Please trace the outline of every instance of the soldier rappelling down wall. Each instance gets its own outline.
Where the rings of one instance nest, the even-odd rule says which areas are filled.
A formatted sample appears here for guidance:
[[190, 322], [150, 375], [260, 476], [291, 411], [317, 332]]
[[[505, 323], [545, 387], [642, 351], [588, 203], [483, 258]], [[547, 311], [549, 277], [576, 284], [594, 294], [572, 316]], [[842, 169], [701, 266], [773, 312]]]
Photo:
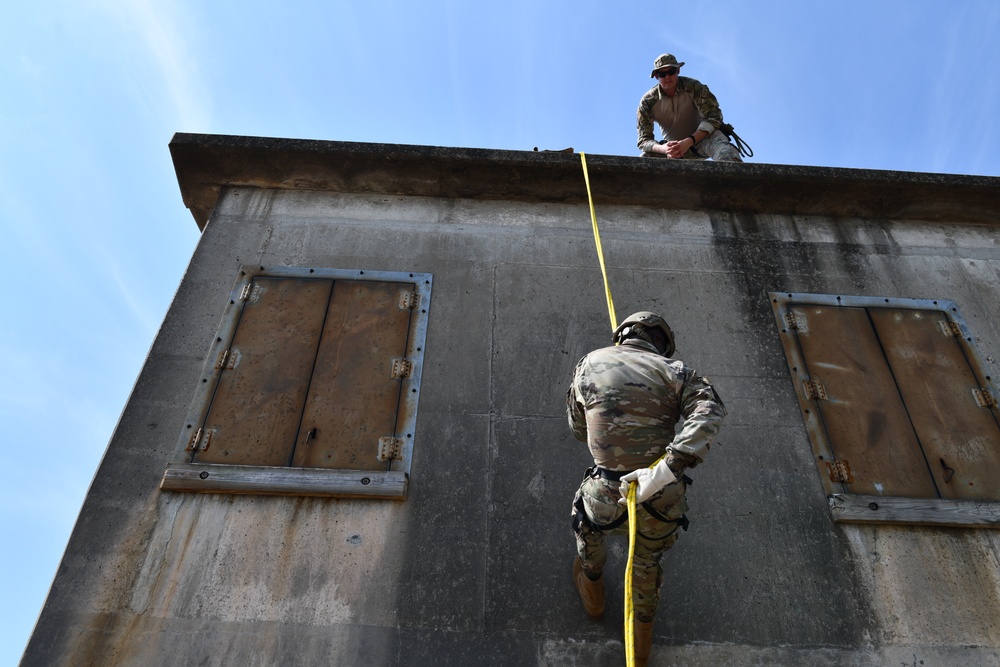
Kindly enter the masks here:
[[[732, 126], [723, 123], [723, 116], [718, 101], [707, 86], [692, 78], [679, 76], [680, 69], [686, 63], [678, 62], [673, 54], [663, 54], [654, 61], [651, 77], [659, 82], [641, 98], [637, 112], [638, 146], [644, 157], [659, 157], [742, 162], [741, 153], [749, 157], [754, 154], [734, 132]], [[654, 135], [654, 120], [661, 128], [664, 140], [657, 142]], [[730, 143], [730, 136], [735, 139], [737, 146]]]
[[[587, 442], [595, 463], [586, 473], [573, 501], [573, 519], [578, 555], [573, 564], [573, 578], [587, 614], [595, 621], [603, 616], [605, 603], [603, 571], [607, 557], [604, 534], [627, 534], [628, 514], [624, 505], [629, 483], [637, 483], [637, 534], [633, 566], [633, 597], [635, 608], [635, 665], [646, 666], [652, 642], [652, 627], [662, 581], [661, 555], [677, 541], [680, 527], [687, 528], [685, 491], [690, 480], [683, 472], [703, 461], [727, 411], [709, 381], [672, 356], [675, 350], [673, 334], [666, 322], [653, 312], [638, 312], [623, 321], [612, 336], [616, 345], [592, 351], [579, 362], [566, 398], [569, 424], [577, 440]], [[675, 424], [684, 423], [675, 436]], [[648, 466], [663, 457], [653, 468]]]

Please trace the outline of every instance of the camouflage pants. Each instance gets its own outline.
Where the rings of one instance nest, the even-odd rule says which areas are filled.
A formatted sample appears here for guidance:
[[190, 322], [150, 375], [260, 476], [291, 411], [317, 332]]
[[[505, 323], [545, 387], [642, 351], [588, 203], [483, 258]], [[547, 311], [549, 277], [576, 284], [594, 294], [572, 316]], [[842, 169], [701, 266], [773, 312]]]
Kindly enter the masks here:
[[[685, 496], [686, 484], [679, 480], [646, 501], [656, 512], [670, 521], [665, 522], [653, 516], [641, 505], [637, 507], [637, 531], [633, 562], [633, 601], [636, 618], [644, 622], [652, 621], [658, 606], [663, 574], [660, 562], [662, 554], [678, 540], [680, 523], [687, 508]], [[619, 482], [586, 475], [574, 499], [574, 526], [577, 550], [585, 572], [594, 577], [602, 574], [607, 558], [605, 534], [622, 534], [628, 536], [627, 508], [619, 504]], [[586, 512], [586, 520], [576, 519], [576, 509], [581, 499]], [[619, 526], [609, 529], [605, 528], [620, 518], [624, 513], [625, 519]]]
[[[707, 137], [687, 152], [682, 159], [691, 159], [704, 160], [710, 158], [716, 161], [730, 161], [739, 162], [743, 161], [738, 149], [732, 144], [727, 136], [719, 130], [715, 130]], [[642, 157], [651, 157], [664, 158], [668, 156], [657, 153], [643, 152]], [[659, 143], [665, 143], [665, 139]]]

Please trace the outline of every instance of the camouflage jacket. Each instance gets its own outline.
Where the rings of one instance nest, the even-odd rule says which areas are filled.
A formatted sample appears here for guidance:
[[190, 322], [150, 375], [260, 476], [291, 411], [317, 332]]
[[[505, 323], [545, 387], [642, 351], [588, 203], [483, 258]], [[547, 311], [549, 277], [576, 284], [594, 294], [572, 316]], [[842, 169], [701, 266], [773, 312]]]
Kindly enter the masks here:
[[720, 128], [723, 122], [723, 116], [717, 100], [707, 86], [694, 79], [687, 77], [678, 77], [677, 89], [673, 97], [666, 97], [659, 85], [655, 86], [642, 97], [637, 112], [638, 148], [643, 151], [648, 151], [656, 142], [654, 132], [654, 121], [660, 125], [665, 140], [682, 140], [699, 129], [709, 133]]
[[[650, 465], [669, 448], [673, 451], [695, 457], [699, 462], [704, 459], [726, 413], [725, 407], [708, 381], [680, 361], [661, 356], [650, 343], [630, 338], [621, 345], [598, 349], [585, 356], [577, 365], [572, 383], [567, 394], [567, 414], [570, 427], [577, 439], [588, 443], [594, 462], [610, 470], [633, 470]], [[675, 434], [675, 424], [683, 420], [682, 429]]]

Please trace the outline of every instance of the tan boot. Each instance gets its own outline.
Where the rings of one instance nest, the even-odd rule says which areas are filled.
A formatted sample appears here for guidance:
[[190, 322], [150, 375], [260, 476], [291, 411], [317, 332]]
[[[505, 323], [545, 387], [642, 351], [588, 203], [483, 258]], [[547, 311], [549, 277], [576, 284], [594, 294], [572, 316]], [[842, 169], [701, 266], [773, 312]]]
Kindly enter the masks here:
[[652, 636], [653, 622], [643, 622], [636, 620], [634, 623], [634, 644], [635, 667], [646, 667], [650, 653], [652, 644]]
[[583, 570], [581, 561], [578, 556], [573, 562], [573, 579], [586, 612], [592, 620], [599, 620], [603, 617], [605, 609], [605, 594], [603, 574], [595, 581], [590, 579]]

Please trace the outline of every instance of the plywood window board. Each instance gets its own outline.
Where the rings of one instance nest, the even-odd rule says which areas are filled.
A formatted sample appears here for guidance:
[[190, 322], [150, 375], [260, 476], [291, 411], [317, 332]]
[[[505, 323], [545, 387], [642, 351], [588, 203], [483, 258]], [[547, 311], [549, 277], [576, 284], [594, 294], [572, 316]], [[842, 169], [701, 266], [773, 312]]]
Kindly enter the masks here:
[[770, 293], [771, 303], [806, 427], [835, 521], [991, 526], [1000, 525], [1000, 415], [997, 408], [997, 392], [956, 304], [950, 301], [812, 294]]
[[206, 362], [179, 439], [183, 459], [167, 467], [160, 487], [166, 490], [181, 491], [404, 498], [411, 462], [432, 279], [430, 274], [319, 269], [244, 267], [239, 274]]

